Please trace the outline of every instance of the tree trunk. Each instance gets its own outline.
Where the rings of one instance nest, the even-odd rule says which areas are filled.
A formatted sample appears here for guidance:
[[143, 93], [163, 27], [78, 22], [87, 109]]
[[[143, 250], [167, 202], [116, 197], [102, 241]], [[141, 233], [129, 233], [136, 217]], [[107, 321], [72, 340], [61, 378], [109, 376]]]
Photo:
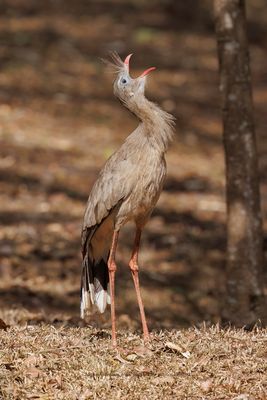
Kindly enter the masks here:
[[226, 263], [227, 287], [227, 294], [222, 313], [223, 319], [237, 326], [251, 326], [263, 317], [263, 304], [264, 300], [262, 287], [263, 269], [262, 225], [261, 220], [256, 141], [253, 117], [253, 109], [249, 55], [246, 27], [245, 0], [214, 0], [214, 7], [218, 48], [220, 79], [220, 90], [222, 94], [223, 128], [226, 168], [227, 218], [227, 259]]

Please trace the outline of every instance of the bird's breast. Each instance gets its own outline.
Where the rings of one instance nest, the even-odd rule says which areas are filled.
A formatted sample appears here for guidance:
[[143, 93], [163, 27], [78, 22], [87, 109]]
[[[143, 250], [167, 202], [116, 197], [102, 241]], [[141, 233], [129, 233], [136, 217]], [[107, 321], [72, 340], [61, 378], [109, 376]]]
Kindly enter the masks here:
[[133, 182], [129, 196], [122, 203], [117, 215], [116, 224], [118, 227], [123, 225], [130, 220], [134, 220], [139, 225], [144, 225], [149, 217], [155, 206], [161, 192], [166, 173], [166, 163], [164, 158], [157, 160], [150, 160], [150, 162], [140, 168], [138, 166], [134, 174], [135, 178]]

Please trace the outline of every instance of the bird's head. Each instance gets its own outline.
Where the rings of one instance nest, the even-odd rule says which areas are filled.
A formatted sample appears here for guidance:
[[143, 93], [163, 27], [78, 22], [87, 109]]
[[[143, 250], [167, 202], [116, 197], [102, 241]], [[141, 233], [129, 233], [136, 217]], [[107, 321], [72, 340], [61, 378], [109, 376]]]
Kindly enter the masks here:
[[155, 67], [151, 67], [145, 70], [141, 75], [136, 78], [131, 78], [129, 71], [129, 64], [132, 54], [129, 54], [123, 62], [117, 53], [112, 53], [112, 65], [116, 70], [117, 76], [114, 82], [114, 93], [116, 97], [117, 97], [130, 108], [130, 104], [134, 103], [144, 97], [145, 86], [146, 80], [146, 76], [152, 71], [156, 69]]

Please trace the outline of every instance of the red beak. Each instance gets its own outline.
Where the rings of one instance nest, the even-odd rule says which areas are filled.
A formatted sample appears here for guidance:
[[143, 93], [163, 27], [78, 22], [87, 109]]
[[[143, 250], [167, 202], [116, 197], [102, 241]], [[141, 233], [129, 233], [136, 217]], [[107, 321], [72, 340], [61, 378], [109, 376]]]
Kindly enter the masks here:
[[[152, 71], [156, 69], [156, 67], [151, 67], [147, 69], [138, 77], [140, 78], [144, 77], [150, 73]], [[133, 54], [129, 54], [126, 58], [125, 57], [124, 64], [128, 71], [129, 71], [129, 65], [130, 59]]]
[[139, 78], [143, 77], [147, 75], [152, 71], [156, 69], [156, 67], [151, 67], [147, 69], [139, 76]]
[[127, 68], [129, 71], [129, 63], [130, 59], [133, 54], [129, 54], [126, 58], [125, 57], [124, 64]]

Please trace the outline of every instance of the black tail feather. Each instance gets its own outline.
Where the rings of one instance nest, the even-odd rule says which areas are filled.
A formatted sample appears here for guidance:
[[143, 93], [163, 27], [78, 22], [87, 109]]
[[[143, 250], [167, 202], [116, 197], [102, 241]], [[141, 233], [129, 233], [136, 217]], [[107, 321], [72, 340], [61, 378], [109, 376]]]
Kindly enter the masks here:
[[110, 303], [109, 295], [108, 291], [109, 275], [108, 270], [107, 261], [102, 258], [100, 261], [96, 262], [89, 257], [87, 253], [83, 260], [82, 268], [81, 283], [81, 317], [84, 318], [86, 311], [91, 308], [91, 304], [95, 304], [100, 312], [103, 313], [106, 307], [107, 303]]

